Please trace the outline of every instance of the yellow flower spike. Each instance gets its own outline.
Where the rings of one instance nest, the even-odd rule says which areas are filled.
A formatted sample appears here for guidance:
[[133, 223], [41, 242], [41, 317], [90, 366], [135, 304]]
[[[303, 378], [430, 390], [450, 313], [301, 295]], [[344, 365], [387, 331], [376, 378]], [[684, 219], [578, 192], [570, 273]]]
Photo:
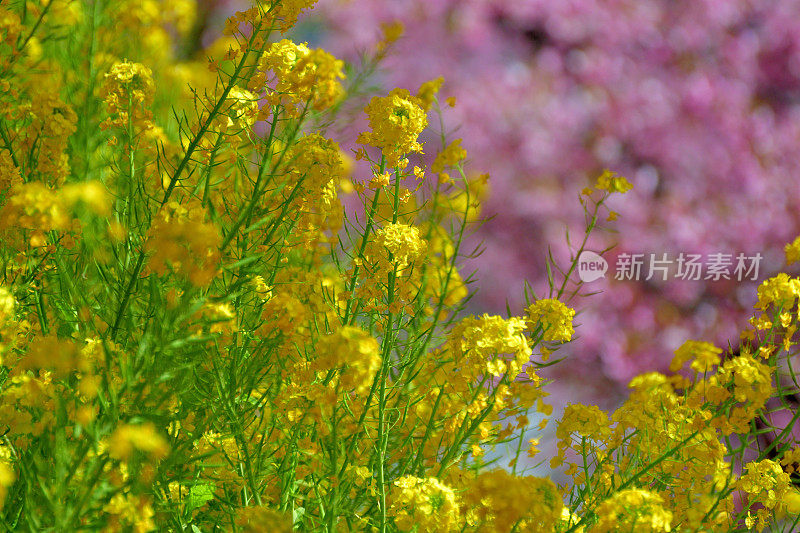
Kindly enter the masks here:
[[272, 8], [270, 12], [275, 18], [281, 21], [279, 27], [282, 34], [289, 30], [296, 23], [300, 14], [307, 10], [311, 9], [316, 4], [318, 0], [281, 0], [278, 2], [273, 2]]
[[396, 20], [390, 23], [383, 23], [380, 25], [382, 33], [382, 39], [378, 42], [376, 47], [379, 53], [384, 52], [388, 47], [390, 45], [400, 39], [405, 34], [405, 27], [401, 20]]
[[592, 529], [593, 532], [602, 533], [609, 533], [621, 531], [635, 531], [644, 533], [671, 532], [672, 513], [664, 508], [664, 499], [656, 493], [641, 489], [633, 488], [618, 492], [598, 506], [596, 510], [598, 521]]
[[542, 299], [533, 303], [527, 308], [528, 320], [528, 328], [532, 333], [541, 325], [543, 340], [547, 341], [566, 342], [570, 341], [574, 333], [573, 325], [572, 321], [576, 312], [556, 299]]
[[686, 362], [692, 360], [691, 368], [697, 372], [703, 373], [708, 371], [714, 366], [719, 365], [721, 360], [720, 356], [722, 349], [717, 347], [710, 343], [700, 341], [688, 340], [680, 347], [676, 351], [669, 368], [672, 372], [676, 372], [681, 369]]
[[152, 104], [155, 88], [151, 69], [141, 63], [133, 63], [126, 60], [114, 63], [104, 77], [105, 81], [101, 89], [101, 96], [105, 101], [108, 113], [111, 117], [106, 124], [123, 128], [127, 127], [128, 113], [139, 128], [145, 130], [151, 122], [149, 114], [141, 110]]
[[421, 106], [425, 111], [429, 111], [431, 108], [436, 95], [439, 91], [444, 82], [444, 78], [440, 76], [440, 77], [423, 83], [419, 89], [416, 96], [421, 102]]
[[800, 261], [800, 235], [790, 243], [786, 244], [784, 249], [787, 266], [796, 262]]
[[455, 493], [452, 489], [435, 478], [420, 478], [412, 476], [405, 476], [396, 480], [389, 498], [389, 505], [388, 514], [394, 517], [395, 525], [402, 531], [409, 531], [413, 530], [437, 533], [453, 532], [460, 530], [460, 513], [458, 501]]
[[469, 483], [465, 492], [461, 494], [462, 507], [474, 513], [479, 531], [511, 531], [515, 524], [522, 521], [519, 531], [552, 531], [561, 518], [563, 502], [555, 484], [549, 479], [530, 476], [518, 476], [500, 469], [481, 472], [474, 480]]
[[458, 138], [453, 141], [438, 154], [431, 166], [431, 171], [435, 173], [442, 173], [446, 167], [453, 167], [462, 161], [467, 157], [467, 151], [461, 147], [462, 139]]
[[296, 44], [287, 38], [271, 45], [259, 62], [259, 69], [267, 82], [266, 73], [271, 71], [275, 77], [274, 92], [268, 92], [268, 98], [272, 104], [283, 104], [289, 107], [289, 111], [294, 115], [299, 114], [299, 108], [310, 101], [314, 109], [321, 110], [334, 105], [345, 92], [339, 81], [345, 77], [343, 71], [344, 63], [322, 49], [310, 49], [306, 43]]
[[111, 498], [109, 502], [103, 507], [103, 511], [111, 518], [109, 523], [114, 526], [113, 530], [124, 530], [123, 524], [130, 526], [132, 531], [139, 532], [155, 531], [156, 525], [153, 520], [155, 513], [147, 496], [139, 496], [129, 493], [126, 494], [118, 493]]
[[116, 459], [127, 461], [136, 450], [146, 453], [155, 459], [164, 458], [169, 452], [169, 446], [167, 442], [156, 430], [155, 426], [150, 422], [138, 425], [124, 424], [118, 427], [111, 436], [108, 443], [109, 454]]
[[241, 507], [236, 510], [235, 518], [234, 522], [243, 533], [261, 533], [265, 532], [274, 533], [291, 533], [293, 530], [293, 526], [291, 513], [281, 511], [264, 506], [257, 506], [255, 507]]
[[756, 305], [756, 309], [765, 310], [771, 305], [786, 310], [791, 309], [795, 304], [800, 293], [800, 280], [791, 277], [785, 273], [780, 273], [775, 276], [764, 281], [757, 289], [758, 301]]
[[418, 141], [418, 137], [427, 125], [427, 117], [419, 99], [411, 95], [407, 89], [394, 89], [385, 97], [373, 97], [365, 109], [368, 116], [371, 131], [361, 133], [358, 138], [358, 142], [381, 149], [386, 159], [387, 166], [391, 168], [405, 168], [408, 162], [404, 157], [409, 153], [422, 153], [422, 145]]
[[610, 170], [604, 170], [600, 177], [599, 177], [595, 186], [597, 189], [606, 190], [611, 193], [619, 193], [623, 194], [632, 189], [632, 184], [625, 178]]

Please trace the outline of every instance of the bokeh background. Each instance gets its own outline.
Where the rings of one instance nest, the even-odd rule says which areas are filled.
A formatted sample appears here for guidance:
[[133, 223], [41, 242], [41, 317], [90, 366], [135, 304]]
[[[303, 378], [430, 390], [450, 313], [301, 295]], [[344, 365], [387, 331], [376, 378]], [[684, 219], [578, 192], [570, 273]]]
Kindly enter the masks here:
[[[591, 249], [615, 248], [604, 256], [613, 268], [619, 253], [763, 254], [756, 281], [615, 281], [609, 276], [588, 287], [601, 293], [571, 302], [579, 310], [576, 340], [566, 349], [569, 359], [554, 370], [556, 397], [615, 407], [631, 377], [646, 370], [666, 370], [675, 348], [688, 338], [735, 345], [753, 307], [757, 283], [784, 268], [782, 247], [800, 232], [800, 0], [320, 0], [313, 14], [303, 18], [293, 38], [322, 47], [357, 66], [361, 54], [374, 48], [381, 37], [380, 24], [401, 21], [407, 30], [370, 81], [380, 92], [396, 86], [416, 90], [422, 82], [443, 75], [442, 97], [456, 96], [457, 106], [444, 112], [449, 137], [460, 137], [469, 152], [469, 169], [492, 175], [484, 213], [493, 217], [473, 238], [483, 243], [485, 252], [465, 266], [480, 273], [472, 312], [505, 313], [507, 302], [515, 314], [522, 311], [523, 279], [540, 291], [546, 287], [544, 261], [549, 245], [562, 261], [568, 256], [565, 229], [575, 237], [585, 225], [578, 195], [606, 167], [628, 176], [635, 190], [613, 201], [620, 218], [589, 244]], [[222, 26], [222, 19], [243, 3], [205, 0], [206, 41]], [[359, 127], [357, 122], [335, 134], [342, 146], [351, 146]], [[435, 130], [427, 140], [434, 156], [439, 147]]]

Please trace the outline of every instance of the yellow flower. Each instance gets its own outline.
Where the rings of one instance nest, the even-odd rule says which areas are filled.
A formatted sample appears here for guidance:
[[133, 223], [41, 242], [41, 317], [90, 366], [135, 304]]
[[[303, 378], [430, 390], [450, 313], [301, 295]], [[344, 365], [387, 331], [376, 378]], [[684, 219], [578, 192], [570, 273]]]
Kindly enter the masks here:
[[415, 528], [419, 531], [441, 533], [461, 530], [459, 506], [454, 491], [435, 478], [420, 478], [412, 476], [405, 476], [396, 480], [390, 497], [391, 503], [387, 513], [394, 517], [395, 524], [400, 531], [410, 531]]
[[315, 346], [316, 359], [314, 363], [315, 370], [322, 372], [343, 367], [338, 381], [345, 392], [353, 390], [360, 394], [367, 393], [381, 364], [380, 347], [377, 340], [368, 333], [355, 326], [346, 326], [331, 334], [322, 336]]
[[747, 403], [746, 408], [739, 407], [740, 422], [744, 424], [756, 416], [757, 411], [762, 407], [773, 392], [771, 372], [770, 367], [759, 362], [749, 355], [740, 355], [725, 362], [719, 369], [716, 378], [721, 386], [733, 384], [733, 395], [737, 402]]
[[124, 461], [128, 460], [135, 450], [143, 452], [156, 459], [164, 458], [169, 453], [169, 446], [167, 442], [157, 431], [154, 425], [148, 422], [140, 425], [124, 424], [118, 427], [110, 437], [108, 445], [109, 454], [113, 457]]
[[600, 177], [598, 179], [595, 188], [602, 190], [606, 190], [612, 193], [616, 192], [624, 194], [625, 193], [632, 189], [632, 184], [625, 178], [610, 170], [604, 170]]
[[569, 438], [572, 433], [576, 433], [582, 437], [593, 438], [600, 438], [609, 433], [609, 418], [607, 414], [595, 406], [588, 406], [580, 404], [571, 404], [566, 407], [563, 415], [558, 424], [556, 435], [559, 440], [564, 442]]
[[503, 470], [491, 470], [480, 473], [476, 479], [468, 484], [467, 490], [462, 496], [464, 506], [476, 519], [477, 531], [508, 532], [520, 521], [519, 531], [552, 531], [561, 518], [563, 502], [554, 483], [549, 479], [530, 476], [517, 476]]
[[107, 106], [107, 111], [111, 118], [105, 123], [126, 129], [129, 118], [143, 130], [152, 123], [149, 114], [143, 110], [153, 102], [155, 88], [151, 69], [141, 63], [133, 63], [126, 60], [114, 63], [105, 75], [105, 80], [100, 92]]
[[202, 287], [207, 286], [217, 274], [220, 260], [219, 248], [222, 240], [219, 229], [212, 223], [205, 222], [206, 210], [199, 202], [189, 202], [182, 204], [172, 200], [159, 211], [153, 224], [149, 229], [145, 249], [152, 254], [148, 263], [148, 269], [162, 276], [172, 271], [187, 277], [195, 286]]
[[596, 513], [598, 517], [598, 521], [592, 529], [593, 533], [599, 533], [626, 532], [633, 531], [645, 533], [656, 532], [671, 532], [672, 513], [663, 508], [664, 501], [658, 494], [641, 489], [633, 488], [618, 492], [598, 506]]
[[787, 265], [792, 264], [800, 260], [800, 235], [790, 243], [786, 245], [784, 249], [785, 253], [786, 261]]
[[99, 181], [94, 180], [66, 185], [60, 190], [60, 194], [67, 205], [72, 206], [82, 203], [93, 212], [100, 216], [108, 216], [111, 212], [112, 198], [107, 188]]
[[376, 232], [374, 239], [369, 243], [365, 253], [368, 260], [382, 267], [388, 271], [393, 265], [397, 265], [397, 269], [401, 271], [413, 263], [424, 254], [427, 247], [426, 241], [420, 237], [419, 229], [410, 225], [398, 223], [389, 223]]
[[149, 501], [145, 496], [135, 496], [132, 494], [127, 494], [123, 495], [118, 493], [112, 497], [108, 503], [103, 507], [103, 511], [108, 515], [108, 520], [107, 531], [124, 531], [129, 530], [122, 526], [127, 525], [132, 526], [131, 531], [138, 533], [143, 533], [156, 530], [155, 524], [153, 520], [155, 514]]
[[381, 41], [377, 45], [378, 51], [384, 51], [390, 44], [395, 42], [402, 37], [405, 31], [405, 28], [402, 21], [397, 20], [390, 23], [381, 23], [382, 37]]
[[782, 502], [785, 507], [786, 512], [790, 514], [795, 516], [800, 514], [800, 491], [793, 488], [784, 493]]
[[765, 310], [771, 305], [778, 307], [785, 311], [792, 307], [800, 294], [800, 280], [790, 278], [788, 274], [780, 273], [775, 276], [764, 281], [757, 289], [758, 298], [757, 309]]
[[[515, 375], [521, 371], [522, 365], [528, 362], [532, 351], [524, 334], [525, 324], [522, 318], [514, 317], [506, 319], [500, 316], [485, 315], [481, 317], [465, 317], [450, 332], [448, 345], [452, 355], [459, 361], [465, 358], [469, 365], [458, 364], [462, 367], [460, 374], [463, 379], [470, 379], [485, 372], [498, 376], [504, 373]], [[505, 354], [512, 354], [513, 358], [509, 359]]]
[[691, 368], [697, 372], [706, 372], [720, 363], [720, 356], [722, 349], [717, 347], [710, 343], [692, 340], [687, 340], [684, 344], [675, 351], [674, 357], [670, 365], [670, 370], [675, 373], [682, 368], [686, 361], [692, 360]]
[[279, 25], [281, 33], [285, 33], [290, 28], [297, 22], [298, 17], [304, 10], [312, 8], [317, 2], [317, 0], [281, 0], [278, 2], [272, 2], [272, 7], [270, 13], [274, 18], [282, 21]]
[[440, 77], [423, 83], [418, 90], [416, 97], [420, 100], [422, 108], [426, 111], [430, 110], [435, 97], [444, 82], [444, 78], [440, 76]]
[[256, 275], [251, 281], [253, 287], [255, 292], [263, 303], [268, 300], [272, 297], [272, 287], [268, 286], [266, 282], [262, 276]]
[[291, 515], [285, 512], [263, 506], [256, 507], [241, 507], [236, 510], [235, 524], [240, 527], [242, 532], [247, 533], [290, 533], [293, 531]]
[[540, 325], [542, 330], [543, 340], [550, 341], [566, 342], [570, 341], [574, 333], [573, 322], [575, 311], [556, 299], [542, 299], [533, 303], [527, 308], [528, 318], [528, 327], [531, 331], [535, 331]]
[[440, 173], [444, 171], [445, 167], [453, 167], [466, 158], [467, 154], [466, 150], [461, 147], [462, 139], [457, 139], [452, 142], [441, 152], [437, 156], [431, 167], [431, 172]]
[[[265, 77], [267, 71], [272, 71], [277, 79], [274, 88], [275, 94], [267, 94], [272, 104], [282, 103], [303, 106], [309, 103], [314, 109], [322, 110], [336, 103], [342, 95], [344, 91], [339, 80], [344, 78], [343, 68], [344, 63], [322, 49], [310, 49], [306, 43], [296, 44], [290, 40], [284, 39], [276, 43], [273, 43], [260, 60], [259, 67]], [[296, 108], [292, 113], [298, 114]]]
[[258, 96], [249, 91], [238, 87], [232, 87], [226, 98], [226, 104], [223, 108], [224, 114], [218, 124], [223, 131], [231, 127], [242, 130], [246, 130], [250, 128], [255, 124], [258, 112]]
[[[744, 492], [747, 496], [747, 500], [751, 505], [757, 503], [768, 509], [774, 509], [780, 505], [789, 491], [791, 486], [790, 476], [786, 474], [778, 463], [768, 459], [757, 462], [752, 462], [745, 465], [746, 472], [736, 483], [736, 488]], [[764, 513], [759, 512], [754, 524], [764, 524]], [[754, 526], [760, 530], [759, 525]]]
[[794, 473], [798, 471], [796, 465], [800, 464], [800, 446], [797, 446], [783, 453], [783, 457], [781, 460], [781, 464], [788, 473], [790, 474]]
[[361, 133], [358, 138], [358, 142], [381, 149], [389, 167], [400, 167], [405, 168], [407, 162], [404, 158], [406, 154], [414, 152], [422, 153], [422, 146], [418, 141], [418, 137], [427, 125], [427, 117], [420, 100], [412, 95], [405, 89], [394, 89], [385, 97], [373, 97], [365, 109], [368, 116], [371, 131]]

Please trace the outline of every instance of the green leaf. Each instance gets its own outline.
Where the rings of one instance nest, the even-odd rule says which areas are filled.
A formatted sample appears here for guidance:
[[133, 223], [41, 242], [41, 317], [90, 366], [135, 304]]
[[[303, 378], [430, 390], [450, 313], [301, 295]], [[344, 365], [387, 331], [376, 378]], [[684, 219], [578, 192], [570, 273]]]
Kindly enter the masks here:
[[215, 486], [212, 481], [207, 483], [204, 483], [195, 485], [191, 488], [186, 503], [186, 510], [191, 513], [191, 512], [202, 507], [209, 501], [214, 499]]

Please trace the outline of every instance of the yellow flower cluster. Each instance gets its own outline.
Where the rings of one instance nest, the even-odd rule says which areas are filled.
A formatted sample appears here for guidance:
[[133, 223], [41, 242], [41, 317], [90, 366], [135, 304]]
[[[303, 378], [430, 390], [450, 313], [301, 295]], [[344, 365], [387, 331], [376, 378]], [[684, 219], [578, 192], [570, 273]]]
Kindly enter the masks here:
[[682, 368], [687, 361], [692, 361], [690, 365], [691, 369], [701, 373], [709, 371], [715, 366], [719, 365], [722, 350], [710, 343], [700, 341], [688, 340], [680, 347], [675, 351], [675, 355], [670, 365], [670, 371], [676, 372]]
[[6, 287], [0, 286], [0, 328], [1, 328], [14, 319], [16, 302], [13, 296]]
[[736, 488], [745, 494], [750, 505], [757, 504], [762, 505], [756, 512], [756, 517], [751, 516], [749, 512], [746, 521], [747, 527], [759, 531], [768, 525], [773, 511], [782, 501], [784, 497], [790, 489], [791, 483], [789, 475], [782, 470], [781, 465], [767, 458], [761, 461], [748, 463], [745, 467], [746, 472], [737, 481]]
[[182, 205], [177, 202], [170, 202], [160, 210], [148, 233], [145, 249], [151, 254], [148, 263], [148, 268], [156, 274], [165, 275], [171, 271], [187, 278], [195, 285], [200, 287], [208, 285], [217, 273], [220, 259], [219, 248], [221, 238], [218, 228], [213, 224], [205, 221], [207, 211], [200, 205], [192, 202]]
[[[342, 97], [343, 89], [339, 80], [344, 79], [343, 62], [322, 49], [309, 49], [306, 43], [297, 44], [287, 39], [272, 44], [258, 63], [264, 79], [257, 79], [254, 83], [266, 85], [271, 82], [274, 86], [273, 92], [268, 92], [268, 99], [272, 105], [282, 104], [292, 111], [293, 115], [302, 113], [306, 107], [317, 110], [322, 110], [330, 107]], [[274, 78], [266, 77], [269, 71], [273, 73]]]
[[625, 178], [610, 170], [604, 170], [602, 174], [599, 176], [595, 187], [601, 190], [605, 190], [611, 193], [625, 193], [632, 189], [632, 184]]
[[388, 512], [394, 519], [395, 524], [400, 531], [429, 531], [433, 533], [443, 533], [459, 531], [460, 527], [459, 507], [453, 490], [434, 478], [423, 479], [412, 476], [403, 476], [396, 480], [391, 495], [391, 502]]
[[18, 133], [18, 143], [14, 151], [19, 154], [31, 154], [29, 162], [17, 157], [18, 167], [23, 176], [27, 176], [27, 181], [35, 177], [50, 185], [61, 185], [70, 173], [69, 157], [67, 153], [68, 139], [76, 130], [77, 116], [71, 105], [65, 103], [58, 95], [58, 84], [52, 89], [32, 82], [28, 90], [28, 100], [21, 97], [11, 108], [6, 110], [5, 114], [8, 119], [23, 121], [24, 125]]
[[154, 459], [162, 459], [169, 453], [169, 446], [165, 439], [159, 434], [152, 423], [136, 424], [125, 424], [118, 427], [110, 437], [108, 443], [108, 451], [111, 456], [122, 461], [128, 461], [135, 451], [143, 452]]
[[533, 331], [539, 329], [541, 330], [542, 339], [546, 341], [567, 342], [571, 340], [574, 333], [573, 322], [575, 311], [556, 299], [542, 299], [536, 301], [527, 308], [527, 317], [528, 327]]
[[[77, 231], [81, 226], [75, 212], [77, 205], [85, 205], [90, 211], [99, 216], [106, 216], [110, 213], [111, 199], [106, 188], [96, 182], [89, 182], [70, 184], [58, 189], [53, 189], [38, 181], [22, 184], [17, 184], [9, 191], [6, 201], [0, 208], [0, 230], [15, 230], [14, 235], [9, 237], [9, 242], [21, 236], [22, 230], [27, 230], [28, 236], [27, 242], [32, 246], [45, 246], [47, 242], [46, 233], [52, 231]], [[18, 241], [18, 246], [24, 244]]]
[[285, 32], [297, 22], [298, 17], [304, 10], [311, 9], [317, 2], [317, 0], [271, 0], [268, 10], [270, 15], [275, 19], [280, 21], [279, 26], [281, 32]]
[[[439, 77], [423, 83], [420, 87], [416, 95], [420, 102], [421, 107], [427, 112], [431, 109], [434, 99], [444, 82], [444, 77]], [[433, 167], [432, 171], [437, 172]]]
[[345, 174], [344, 164], [339, 147], [335, 142], [318, 134], [311, 134], [299, 138], [285, 156], [286, 162], [285, 173], [275, 190], [267, 192], [268, 204], [274, 209], [286, 202], [291, 205], [296, 217], [296, 231], [287, 241], [287, 246], [298, 246], [313, 251], [321, 244], [334, 241], [343, 221], [343, 211], [338, 200], [338, 187]]
[[242, 533], [262, 533], [266, 532], [275, 533], [291, 533], [293, 530], [291, 517], [286, 513], [264, 506], [256, 506], [252, 507], [242, 507], [237, 510], [236, 514], [235, 523]]
[[[560, 450], [566, 449], [571, 434], [575, 433], [584, 438], [601, 439], [609, 434], [609, 429], [610, 421], [607, 414], [595, 406], [587, 406], [579, 404], [571, 404], [566, 407], [558, 426], [556, 435], [559, 440], [559, 446]], [[560, 464], [560, 461], [554, 459], [553, 465]]]
[[454, 139], [443, 151], [439, 153], [431, 166], [431, 171], [439, 174], [439, 179], [442, 183], [451, 181], [450, 176], [444, 172], [446, 167], [452, 167], [464, 160], [467, 156], [466, 150], [461, 147], [462, 139]]
[[352, 391], [360, 395], [367, 393], [381, 364], [380, 349], [377, 340], [368, 333], [355, 326], [345, 326], [330, 334], [321, 336], [316, 345], [316, 352], [313, 367], [324, 378], [326, 373], [331, 370], [338, 370], [337, 388], [342, 392], [348, 392]]
[[234, 133], [240, 131], [245, 132], [252, 128], [256, 121], [259, 110], [257, 95], [247, 90], [237, 87], [233, 87], [229, 92], [223, 106], [222, 114], [217, 121], [218, 133], [228, 132], [228, 128], [234, 130]]
[[358, 289], [358, 295], [372, 306], [376, 306], [384, 294], [389, 296], [392, 311], [397, 311], [414, 300], [419, 291], [422, 261], [425, 257], [427, 243], [421, 236], [417, 227], [401, 223], [388, 223], [375, 232], [372, 239], [368, 242], [364, 252], [364, 265], [368, 275]]
[[414, 264], [416, 260], [422, 256], [426, 248], [426, 242], [422, 239], [418, 228], [406, 224], [396, 223], [391, 223], [386, 225], [377, 232], [374, 239], [370, 243], [365, 254], [369, 262], [375, 265], [383, 272], [388, 272], [395, 267], [397, 273], [401, 273], [405, 269]]
[[118, 493], [112, 497], [103, 509], [109, 519], [106, 527], [109, 532], [120, 533], [126, 531], [133, 531], [137, 533], [143, 533], [156, 530], [155, 513], [147, 497], [130, 494], [122, 494]]
[[422, 146], [418, 141], [418, 137], [427, 125], [427, 116], [423, 107], [423, 103], [404, 89], [394, 89], [385, 97], [373, 97], [365, 109], [368, 116], [371, 131], [361, 133], [358, 138], [358, 142], [381, 149], [389, 168], [395, 167], [404, 168], [409, 163], [405, 157], [409, 153], [422, 152]]
[[451, 331], [448, 344], [451, 355], [456, 358], [456, 364], [465, 380], [473, 380], [487, 372], [492, 375], [499, 376], [507, 373], [513, 377], [521, 371], [523, 365], [528, 362], [531, 354], [531, 348], [525, 335], [526, 327], [524, 320], [516, 317], [505, 319], [499, 316], [484, 315], [480, 317], [465, 317]]
[[766, 280], [757, 288], [758, 299], [757, 306], [758, 309], [765, 310], [771, 306], [782, 309], [784, 311], [790, 311], [796, 302], [800, 292], [800, 280], [791, 278], [786, 273], [780, 273], [774, 277]]
[[4, 390], [0, 394], [0, 418], [6, 438], [17, 447], [25, 447], [34, 439], [40, 436], [50, 429], [55, 420], [57, 391], [50, 375], [44, 372], [40, 378], [26, 373], [21, 375], [15, 376], [6, 382]]
[[478, 531], [508, 532], [515, 531], [553, 531], [556, 525], [561, 519], [563, 504], [561, 497], [554, 483], [548, 479], [530, 476], [515, 476], [504, 470], [497, 469], [480, 473], [476, 478], [467, 484], [467, 488], [463, 496], [468, 521]]
[[800, 260], [800, 235], [790, 243], [786, 244], [784, 249], [786, 261], [787, 265], [790, 265]]
[[634, 531], [645, 533], [666, 532], [671, 532], [672, 514], [663, 507], [664, 500], [657, 494], [643, 489], [633, 488], [615, 493], [612, 497], [600, 504], [596, 510], [598, 520], [591, 530], [594, 533], [612, 533]]
[[101, 124], [103, 128], [113, 126], [123, 129], [129, 127], [129, 121], [138, 130], [144, 130], [149, 129], [152, 119], [149, 107], [152, 103], [155, 91], [152, 72], [149, 68], [139, 63], [133, 63], [128, 61], [116, 62], [105, 75], [105, 80], [101, 90], [101, 96], [105, 102], [109, 118]]

